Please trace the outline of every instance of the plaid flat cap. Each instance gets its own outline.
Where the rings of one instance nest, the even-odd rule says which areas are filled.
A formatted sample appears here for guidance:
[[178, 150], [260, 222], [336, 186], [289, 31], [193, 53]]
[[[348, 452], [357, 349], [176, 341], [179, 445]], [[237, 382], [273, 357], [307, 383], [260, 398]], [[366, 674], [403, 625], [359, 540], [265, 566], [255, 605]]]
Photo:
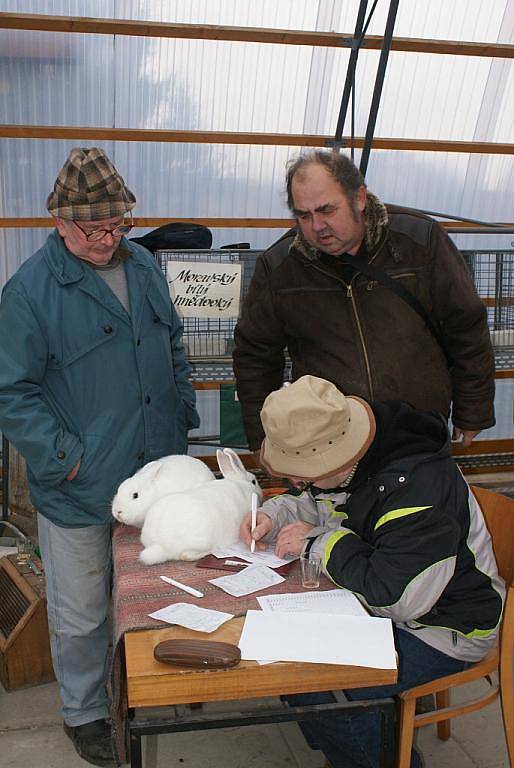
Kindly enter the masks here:
[[72, 149], [55, 182], [53, 191], [47, 199], [47, 209], [52, 215], [63, 219], [83, 221], [99, 221], [124, 215], [136, 205], [135, 197], [102, 149], [93, 147]]

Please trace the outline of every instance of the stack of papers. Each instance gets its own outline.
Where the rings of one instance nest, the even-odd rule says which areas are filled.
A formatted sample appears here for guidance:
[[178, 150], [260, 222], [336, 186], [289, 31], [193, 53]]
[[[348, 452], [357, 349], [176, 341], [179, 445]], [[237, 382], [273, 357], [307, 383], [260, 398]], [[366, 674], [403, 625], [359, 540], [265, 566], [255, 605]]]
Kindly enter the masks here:
[[397, 669], [392, 624], [389, 619], [376, 617], [304, 612], [251, 611], [247, 613], [239, 643], [242, 659], [249, 660], [286, 661], [349, 665], [386, 669]]

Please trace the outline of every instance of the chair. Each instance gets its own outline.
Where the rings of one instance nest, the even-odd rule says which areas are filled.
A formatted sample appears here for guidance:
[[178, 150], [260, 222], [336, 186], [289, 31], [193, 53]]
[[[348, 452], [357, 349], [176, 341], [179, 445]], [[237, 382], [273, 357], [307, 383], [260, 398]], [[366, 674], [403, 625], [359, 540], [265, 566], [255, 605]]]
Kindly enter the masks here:
[[[513, 674], [514, 640], [514, 500], [497, 493], [476, 487], [471, 488], [481, 507], [491, 537], [499, 572], [506, 584], [507, 590], [499, 647], [491, 650], [483, 660], [474, 664], [465, 671], [435, 680], [400, 693], [399, 732], [396, 762], [396, 768], [409, 768], [410, 764], [414, 730], [432, 723], [437, 723], [437, 734], [440, 739], [447, 740], [450, 736], [450, 718], [482, 709], [500, 696], [505, 734], [511, 768], [514, 761], [514, 683]], [[462, 704], [450, 705], [450, 689], [478, 679], [486, 679], [491, 686], [484, 695]], [[429, 713], [415, 715], [417, 698], [435, 693], [436, 709]], [[490, 678], [493, 672], [498, 672], [498, 682]]]

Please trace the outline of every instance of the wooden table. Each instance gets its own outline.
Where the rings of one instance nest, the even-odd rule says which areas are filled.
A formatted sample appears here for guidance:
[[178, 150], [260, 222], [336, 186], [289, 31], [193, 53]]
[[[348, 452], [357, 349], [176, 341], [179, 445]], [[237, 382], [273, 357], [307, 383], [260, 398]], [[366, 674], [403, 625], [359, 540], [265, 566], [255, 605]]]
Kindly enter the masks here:
[[[125, 633], [125, 650], [131, 755], [131, 768], [141, 768], [141, 736], [169, 732], [313, 719], [343, 710], [364, 708], [379, 711], [382, 716], [382, 765], [392, 766], [394, 762], [395, 705], [393, 699], [385, 699], [348, 702], [339, 690], [396, 683], [397, 671], [350, 666], [284, 662], [262, 665], [254, 661], [241, 661], [237, 667], [225, 670], [193, 670], [159, 663], [153, 659], [153, 650], [160, 641], [173, 638], [203, 638], [237, 644], [243, 627], [244, 617], [231, 620], [211, 634], [194, 632], [175, 626], [169, 628]], [[240, 700], [316, 691], [333, 691], [334, 703], [301, 707], [283, 704], [269, 710], [257, 709], [253, 711], [206, 714], [200, 710], [181, 707], [172, 717], [150, 717], [137, 717], [136, 709], [144, 707], [161, 707], [218, 701], [236, 702]]]

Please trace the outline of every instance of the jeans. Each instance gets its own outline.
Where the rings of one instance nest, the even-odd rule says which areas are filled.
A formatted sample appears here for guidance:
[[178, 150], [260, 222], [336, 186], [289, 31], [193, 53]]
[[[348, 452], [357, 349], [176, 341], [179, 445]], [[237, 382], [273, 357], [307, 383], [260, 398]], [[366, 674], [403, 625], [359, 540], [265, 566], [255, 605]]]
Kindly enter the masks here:
[[[321, 749], [333, 768], [379, 768], [380, 734], [381, 730], [380, 715], [376, 713], [349, 714], [330, 717], [320, 721], [307, 721], [299, 723], [304, 736], [311, 747]], [[345, 692], [346, 697], [352, 701], [390, 697], [407, 689], [438, 678], [464, 670], [469, 666], [468, 662], [459, 661], [436, 650], [406, 631], [395, 629], [395, 643], [399, 661], [398, 682], [394, 685], [349, 690]], [[327, 692], [292, 695], [282, 697], [292, 704], [302, 705], [327, 703], [333, 700]], [[410, 768], [420, 768], [421, 763], [417, 751], [413, 750]]]
[[105, 686], [108, 669], [107, 657], [109, 641], [109, 632], [107, 618], [110, 598], [111, 578], [111, 525], [95, 525], [77, 528], [60, 528], [38, 513], [38, 528], [39, 542], [45, 573], [49, 631], [53, 666], [60, 689], [63, 719], [69, 726], [76, 726], [107, 717], [109, 713], [109, 702]]

